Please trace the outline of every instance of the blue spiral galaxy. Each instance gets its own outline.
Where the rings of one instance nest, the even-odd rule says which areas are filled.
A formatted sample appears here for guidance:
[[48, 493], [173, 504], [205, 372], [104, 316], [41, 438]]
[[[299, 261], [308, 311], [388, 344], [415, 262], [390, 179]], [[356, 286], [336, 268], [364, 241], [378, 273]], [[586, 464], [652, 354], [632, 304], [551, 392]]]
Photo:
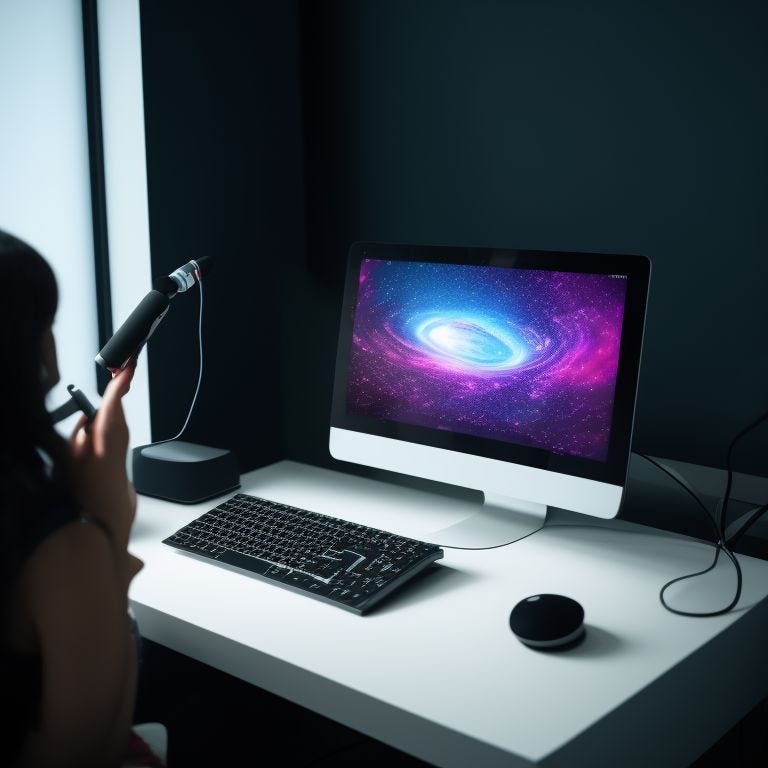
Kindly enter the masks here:
[[347, 408], [350, 413], [543, 448], [556, 452], [603, 460], [608, 451], [626, 287], [626, 281], [603, 275], [449, 264], [366, 260], [362, 262], [352, 338], [347, 384]]
[[449, 368], [458, 367], [470, 371], [501, 371], [515, 369], [528, 358], [528, 352], [523, 341], [496, 319], [482, 315], [457, 312], [453, 313], [429, 313], [409, 318], [407, 325], [414, 339], [426, 353]]

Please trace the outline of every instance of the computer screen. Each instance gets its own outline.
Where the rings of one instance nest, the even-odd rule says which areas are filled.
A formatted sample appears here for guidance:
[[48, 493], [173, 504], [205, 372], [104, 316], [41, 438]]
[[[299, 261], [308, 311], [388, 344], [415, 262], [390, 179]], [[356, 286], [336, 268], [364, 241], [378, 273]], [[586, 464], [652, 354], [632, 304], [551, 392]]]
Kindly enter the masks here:
[[357, 243], [350, 250], [338, 350], [330, 443], [332, 455], [360, 463], [483, 490], [495, 505], [515, 509], [515, 502], [503, 503], [504, 497], [535, 506], [556, 505], [607, 518], [617, 513], [628, 462], [649, 272], [649, 260], [639, 256], [500, 249]]

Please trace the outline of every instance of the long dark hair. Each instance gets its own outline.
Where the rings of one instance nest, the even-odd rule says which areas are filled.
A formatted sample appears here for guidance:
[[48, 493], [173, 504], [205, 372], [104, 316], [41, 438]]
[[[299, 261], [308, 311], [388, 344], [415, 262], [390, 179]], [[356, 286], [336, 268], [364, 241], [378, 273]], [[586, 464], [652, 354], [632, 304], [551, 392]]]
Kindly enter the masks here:
[[[3, 558], [3, 577], [12, 576], [5, 569], [20, 565], [25, 553], [13, 547], [24, 539], [24, 533], [40, 527], [39, 517], [47, 506], [72, 503], [68, 444], [55, 430], [45, 406], [46, 384], [42, 371], [42, 354], [44, 338], [54, 319], [58, 302], [56, 281], [51, 267], [37, 251], [19, 239], [0, 230], [0, 532], [5, 550]], [[47, 471], [38, 451], [43, 451], [52, 463], [51, 469]]]

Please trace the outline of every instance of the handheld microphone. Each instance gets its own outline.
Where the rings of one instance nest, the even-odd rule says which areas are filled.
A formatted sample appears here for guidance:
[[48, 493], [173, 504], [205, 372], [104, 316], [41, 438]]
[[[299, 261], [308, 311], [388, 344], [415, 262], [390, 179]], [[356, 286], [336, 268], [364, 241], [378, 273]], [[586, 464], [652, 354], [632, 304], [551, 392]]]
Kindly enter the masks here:
[[166, 277], [156, 279], [154, 287], [142, 300], [125, 321], [96, 355], [95, 361], [107, 370], [114, 371], [122, 369], [132, 358], [136, 356], [168, 312], [170, 301], [176, 294], [186, 291], [210, 272], [212, 265], [210, 257], [203, 257], [190, 261]]

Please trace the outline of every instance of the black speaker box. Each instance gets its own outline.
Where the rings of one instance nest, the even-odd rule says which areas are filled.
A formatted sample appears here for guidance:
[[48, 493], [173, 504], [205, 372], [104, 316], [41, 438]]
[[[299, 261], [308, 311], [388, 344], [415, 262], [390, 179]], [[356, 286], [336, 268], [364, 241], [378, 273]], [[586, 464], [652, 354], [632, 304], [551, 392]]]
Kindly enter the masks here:
[[171, 440], [135, 447], [132, 453], [132, 480], [137, 493], [180, 503], [193, 504], [207, 500], [234, 490], [240, 486], [240, 477], [236, 458], [231, 451], [178, 440]]

